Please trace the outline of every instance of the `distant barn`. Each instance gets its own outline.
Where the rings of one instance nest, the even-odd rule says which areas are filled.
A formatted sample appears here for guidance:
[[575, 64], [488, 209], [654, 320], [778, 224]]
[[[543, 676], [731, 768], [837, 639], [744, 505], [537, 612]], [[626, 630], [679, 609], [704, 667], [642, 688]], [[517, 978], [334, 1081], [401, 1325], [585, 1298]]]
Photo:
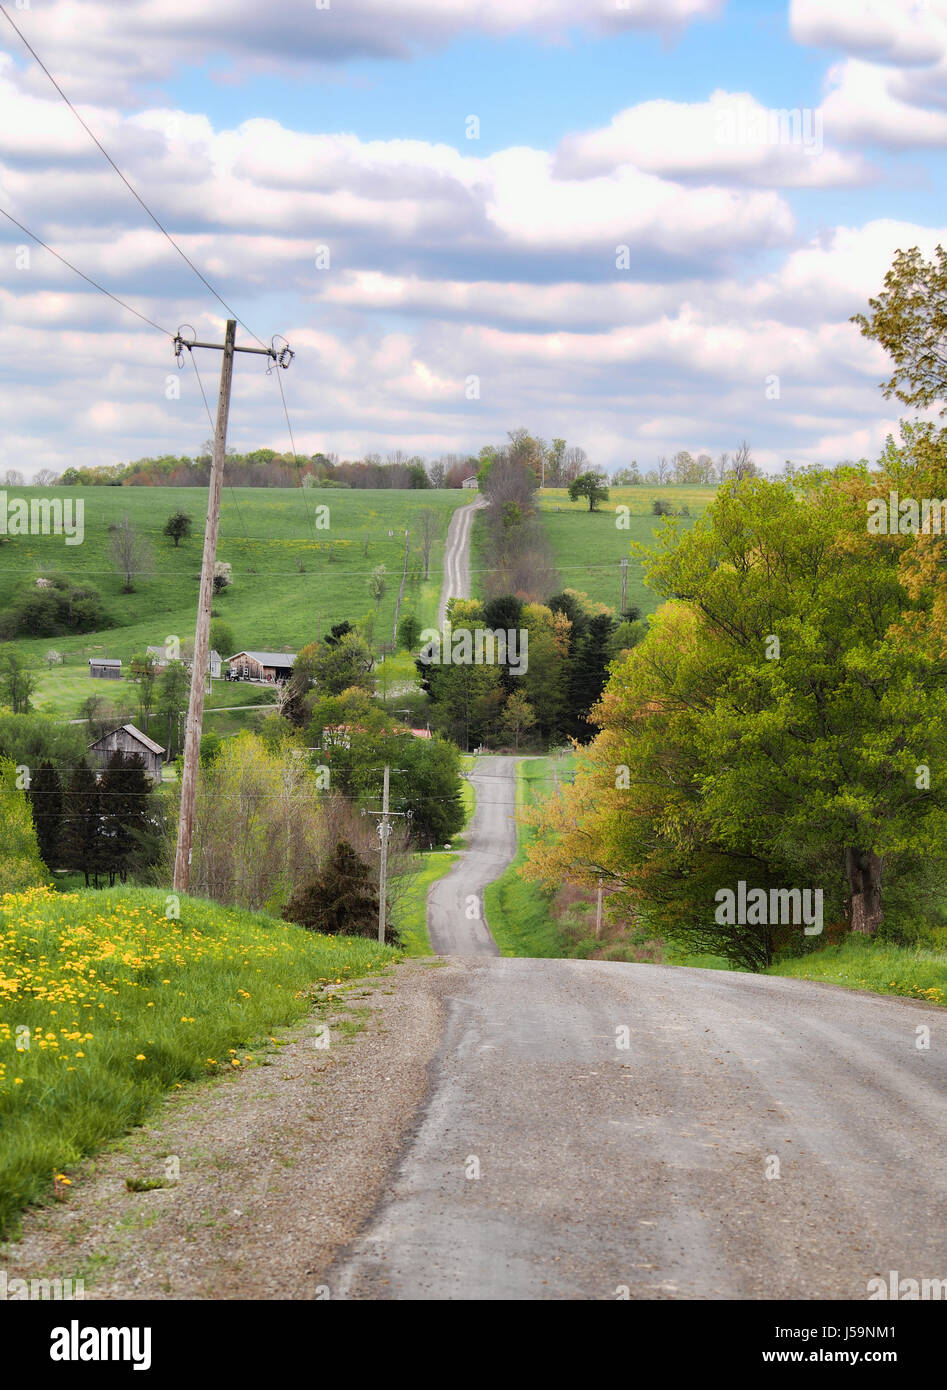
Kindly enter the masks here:
[[476, 476], [472, 476], [463, 480], [462, 484], [462, 488], [467, 489], [479, 489], [479, 484]]
[[121, 679], [121, 673], [122, 664], [121, 660], [105, 658], [89, 658], [90, 678]]
[[88, 746], [88, 750], [94, 762], [105, 769], [114, 753], [119, 752], [126, 756], [137, 755], [144, 760], [146, 772], [157, 782], [161, 782], [162, 757], [165, 750], [132, 724], [127, 724], [109, 732]]
[[295, 660], [295, 654], [286, 654], [258, 651], [241, 651], [230, 657], [228, 663], [231, 675], [236, 675], [243, 679], [273, 683], [283, 683], [289, 679]]

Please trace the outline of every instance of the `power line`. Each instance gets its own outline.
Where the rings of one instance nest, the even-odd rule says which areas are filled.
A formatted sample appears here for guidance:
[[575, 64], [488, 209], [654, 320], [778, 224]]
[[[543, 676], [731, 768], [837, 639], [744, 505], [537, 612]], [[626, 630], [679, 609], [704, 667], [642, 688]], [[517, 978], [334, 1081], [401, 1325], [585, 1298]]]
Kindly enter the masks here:
[[265, 346], [257, 336], [239, 317], [216, 290], [178, 244], [141, 197], [69, 99], [55, 78], [1, 3], [0, 12], [7, 21], [60, 96], [110, 165], [158, 229], [210, 292], [227, 311], [261, 346]]
[[80, 270], [59, 253], [54, 250], [37, 235], [15, 218], [5, 209], [0, 206], [0, 213], [18, 228], [78, 276], [124, 309], [169, 338], [174, 337], [168, 331], [132, 307]]

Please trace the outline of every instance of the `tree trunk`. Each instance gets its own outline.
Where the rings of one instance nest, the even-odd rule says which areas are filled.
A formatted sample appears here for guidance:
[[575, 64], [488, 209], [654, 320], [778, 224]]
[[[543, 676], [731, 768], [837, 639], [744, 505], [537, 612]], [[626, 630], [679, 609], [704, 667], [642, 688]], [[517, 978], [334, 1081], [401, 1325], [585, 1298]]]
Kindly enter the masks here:
[[883, 918], [881, 898], [881, 884], [882, 862], [878, 855], [872, 851], [861, 851], [850, 848], [845, 851], [845, 866], [850, 890], [847, 908], [848, 925], [851, 931], [871, 935], [875, 934]]

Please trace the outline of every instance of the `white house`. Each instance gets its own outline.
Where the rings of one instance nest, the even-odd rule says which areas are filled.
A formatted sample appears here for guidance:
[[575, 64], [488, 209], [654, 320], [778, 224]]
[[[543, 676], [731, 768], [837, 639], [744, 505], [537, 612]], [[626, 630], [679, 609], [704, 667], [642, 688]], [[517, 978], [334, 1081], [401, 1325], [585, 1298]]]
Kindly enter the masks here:
[[462, 488], [464, 489], [479, 490], [479, 484], [476, 476], [472, 476], [462, 481]]

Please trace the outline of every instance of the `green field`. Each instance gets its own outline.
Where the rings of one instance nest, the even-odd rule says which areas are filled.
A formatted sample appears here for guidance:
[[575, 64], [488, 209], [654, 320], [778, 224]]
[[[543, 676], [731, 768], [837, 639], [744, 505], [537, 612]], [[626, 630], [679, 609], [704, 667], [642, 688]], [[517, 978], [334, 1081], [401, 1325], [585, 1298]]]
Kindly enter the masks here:
[[66, 1193], [70, 1165], [140, 1122], [165, 1094], [196, 1079], [233, 1073], [250, 1066], [266, 1064], [271, 1030], [302, 1018], [323, 986], [335, 986], [392, 963], [397, 953], [370, 940], [319, 935], [256, 913], [182, 896], [179, 918], [169, 919], [164, 889], [87, 890], [62, 894], [39, 888], [0, 898], [0, 1233], [11, 1233], [24, 1204]]
[[[589, 513], [587, 501], [569, 502], [567, 489], [546, 489], [537, 494], [544, 528], [551, 544], [562, 587], [584, 591], [591, 600], [605, 603], [617, 610], [621, 599], [621, 559], [629, 556], [632, 542], [651, 544], [663, 520], [651, 514], [652, 501], [656, 498], [667, 500], [676, 512], [687, 505], [691, 515], [680, 522], [685, 528], [712, 503], [717, 490], [713, 487], [679, 486], [657, 487], [611, 487], [609, 500], [596, 513]], [[632, 555], [629, 562], [626, 604], [637, 606], [643, 615], [654, 611], [660, 599], [644, 584], [640, 561]], [[629, 507], [628, 528], [618, 529], [618, 506]]]
[[[390, 641], [403, 566], [405, 527], [411, 530], [412, 555], [419, 554], [418, 510], [430, 506], [439, 513], [438, 535], [431, 553], [429, 581], [406, 587], [401, 612], [415, 612], [425, 627], [434, 623], [440, 590], [444, 536], [452, 510], [471, 499], [459, 490], [381, 490], [225, 488], [222, 502], [218, 558], [232, 565], [234, 583], [214, 600], [214, 613], [231, 627], [238, 648], [292, 651], [321, 636], [334, 623], [376, 611], [366, 583], [375, 566], [386, 565], [388, 588], [376, 612], [374, 642]], [[0, 608], [8, 605], [18, 590], [45, 574], [62, 573], [91, 584], [101, 592], [109, 618], [108, 626], [98, 632], [18, 639], [10, 645], [42, 670], [34, 707], [55, 717], [70, 718], [89, 693], [101, 693], [114, 700], [128, 689], [123, 684], [89, 679], [87, 658], [96, 655], [128, 659], [147, 645], [161, 645], [172, 634], [184, 641], [193, 639], [206, 498], [203, 488], [57, 488], [56, 497], [82, 499], [84, 506], [84, 543], [68, 547], [61, 536], [13, 536], [0, 547]], [[110, 557], [110, 527], [127, 515], [152, 548], [153, 566], [127, 595]], [[179, 508], [193, 516], [194, 534], [177, 548], [161, 534], [166, 518]], [[213, 706], [253, 702], [245, 685], [238, 694], [215, 682]], [[50, 671], [41, 663], [51, 647], [63, 654], [63, 665]], [[47, 489], [23, 488], [17, 492], [25, 498], [51, 496]], [[320, 527], [319, 507], [329, 507], [328, 528]]]

